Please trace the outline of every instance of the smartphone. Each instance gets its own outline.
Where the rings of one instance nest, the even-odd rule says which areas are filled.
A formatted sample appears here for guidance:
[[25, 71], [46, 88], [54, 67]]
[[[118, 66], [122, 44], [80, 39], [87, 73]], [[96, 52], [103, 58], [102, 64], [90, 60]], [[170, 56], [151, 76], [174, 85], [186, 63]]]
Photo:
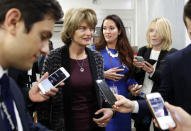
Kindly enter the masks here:
[[43, 94], [44, 94], [52, 88], [54, 88], [60, 84], [61, 82], [65, 80], [70, 76], [68, 72], [62, 67], [60, 68], [53, 73], [47, 78], [41, 82], [38, 84], [40, 85], [38, 85]]
[[175, 127], [176, 125], [172, 117], [171, 116], [170, 112], [168, 111], [164, 104], [164, 101], [161, 95], [159, 94], [161, 93], [150, 93], [152, 94], [147, 94], [146, 97], [146, 101], [151, 111], [153, 116], [156, 120], [161, 130], [165, 130], [169, 128], [170, 127]]
[[123, 64], [116, 69], [124, 69], [123, 71], [119, 71], [116, 73], [120, 74], [124, 74], [129, 70], [127, 66]]
[[135, 59], [139, 62], [144, 62], [144, 58], [141, 56], [135, 56]]
[[100, 114], [94, 114], [93, 117], [94, 118], [98, 119], [104, 116], [104, 114], [102, 113], [98, 113]]
[[158, 61], [151, 59], [147, 59], [149, 60], [145, 60], [152, 65], [153, 65]]
[[106, 100], [107, 100], [111, 107], [112, 106], [113, 106], [117, 100], [114, 95], [105, 81], [106, 80], [96, 80], [96, 82], [103, 95], [105, 99]]

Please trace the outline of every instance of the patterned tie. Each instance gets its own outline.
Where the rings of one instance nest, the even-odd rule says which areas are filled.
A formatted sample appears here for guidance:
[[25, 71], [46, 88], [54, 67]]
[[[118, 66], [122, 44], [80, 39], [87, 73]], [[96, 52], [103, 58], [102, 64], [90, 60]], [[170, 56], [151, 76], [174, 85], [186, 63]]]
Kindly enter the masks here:
[[[0, 78], [1, 90], [1, 98], [5, 105], [7, 109], [8, 113], [11, 117], [12, 118], [10, 118], [14, 126], [17, 127], [16, 116], [14, 110], [13, 102], [13, 98], [9, 85], [9, 79], [7, 75], [5, 73], [1, 79]], [[12, 131], [11, 127], [11, 123], [10, 120], [7, 119], [7, 115], [4, 110], [4, 120], [7, 130], [8, 131]], [[16, 129], [12, 129], [15, 131], [16, 131]]]

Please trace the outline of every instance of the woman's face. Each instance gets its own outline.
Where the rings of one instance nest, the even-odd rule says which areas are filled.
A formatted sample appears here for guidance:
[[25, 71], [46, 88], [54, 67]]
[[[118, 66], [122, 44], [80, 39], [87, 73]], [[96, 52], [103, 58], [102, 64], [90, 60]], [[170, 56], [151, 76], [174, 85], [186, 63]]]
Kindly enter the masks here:
[[158, 46], [162, 44], [162, 39], [159, 34], [156, 28], [156, 25], [154, 24], [152, 24], [150, 30], [149, 31], [150, 41], [153, 47], [154, 46]]
[[103, 24], [103, 34], [106, 42], [109, 43], [116, 43], [118, 38], [118, 35], [120, 35], [120, 32], [117, 27], [114, 21], [109, 19], [106, 19]]
[[94, 31], [94, 29], [93, 29], [89, 26], [88, 25], [86, 21], [83, 21], [78, 28], [74, 33], [72, 40], [72, 43], [75, 43], [81, 46], [86, 46], [90, 44]]

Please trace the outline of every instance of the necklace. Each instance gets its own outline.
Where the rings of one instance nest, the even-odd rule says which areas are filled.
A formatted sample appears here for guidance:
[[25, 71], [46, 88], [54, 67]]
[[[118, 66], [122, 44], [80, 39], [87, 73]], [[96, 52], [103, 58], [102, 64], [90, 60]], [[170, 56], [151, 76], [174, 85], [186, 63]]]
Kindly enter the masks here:
[[114, 57], [118, 57], [118, 51], [114, 54], [111, 53], [111, 52], [107, 47], [106, 45], [106, 50], [109, 55], [114, 58]]
[[84, 72], [85, 69], [83, 68], [84, 60], [85, 60], [84, 58], [82, 62], [80, 66], [80, 63], [77, 62], [79, 61], [75, 59], [77, 63], [80, 68], [80, 72]]

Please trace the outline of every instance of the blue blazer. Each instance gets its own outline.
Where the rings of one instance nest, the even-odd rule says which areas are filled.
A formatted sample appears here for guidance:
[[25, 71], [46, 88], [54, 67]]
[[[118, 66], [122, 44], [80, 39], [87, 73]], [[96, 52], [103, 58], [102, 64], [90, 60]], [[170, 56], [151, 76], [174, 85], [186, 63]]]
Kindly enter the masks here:
[[[48, 129], [38, 123], [34, 124], [29, 114], [26, 110], [23, 94], [22, 94], [15, 81], [11, 78], [9, 78], [9, 81], [10, 89], [13, 95], [13, 98], [15, 102], [17, 109], [18, 110], [22, 125], [23, 129], [23, 131], [49, 131]], [[0, 114], [0, 130], [5, 131], [5, 127], [1, 116]]]
[[[185, 48], [167, 56], [164, 62], [161, 73], [161, 82], [158, 90], [161, 94], [165, 101], [167, 101], [171, 104], [182, 107], [185, 110], [190, 114], [191, 114], [191, 44]], [[146, 101], [138, 101], [139, 105], [139, 114], [143, 114], [142, 115], [146, 112], [147, 112], [148, 107], [145, 102]]]

